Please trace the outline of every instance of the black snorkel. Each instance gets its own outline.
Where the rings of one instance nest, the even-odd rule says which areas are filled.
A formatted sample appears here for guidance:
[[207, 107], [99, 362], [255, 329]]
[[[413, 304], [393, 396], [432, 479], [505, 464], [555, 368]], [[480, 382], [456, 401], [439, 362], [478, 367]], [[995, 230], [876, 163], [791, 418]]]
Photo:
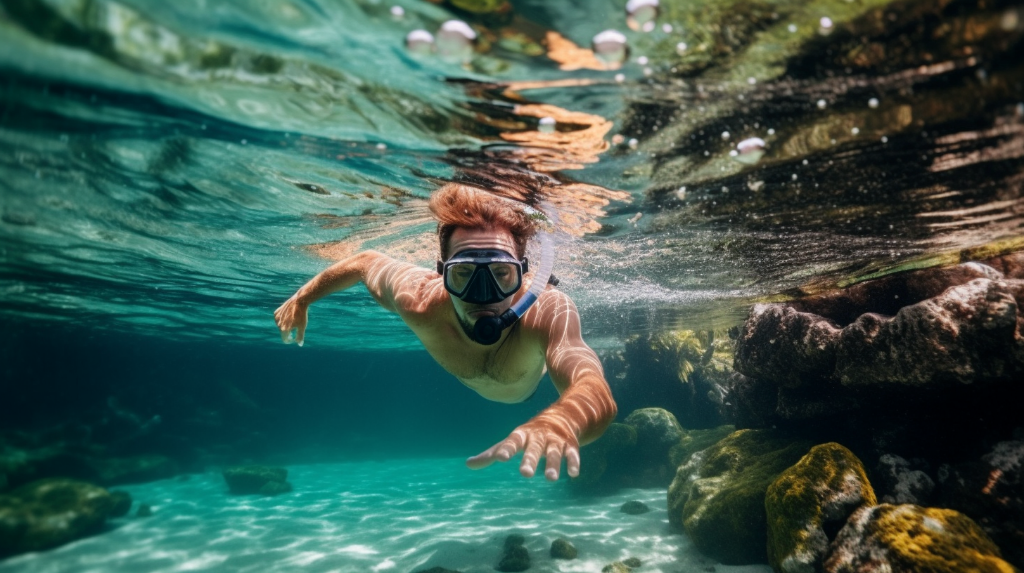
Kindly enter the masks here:
[[477, 320], [471, 338], [476, 342], [483, 345], [493, 345], [499, 340], [503, 331], [517, 322], [533, 304], [538, 298], [552, 278], [552, 270], [554, 260], [552, 242], [549, 232], [542, 230], [537, 233], [541, 251], [540, 263], [529, 289], [512, 307], [497, 317], [484, 317]]

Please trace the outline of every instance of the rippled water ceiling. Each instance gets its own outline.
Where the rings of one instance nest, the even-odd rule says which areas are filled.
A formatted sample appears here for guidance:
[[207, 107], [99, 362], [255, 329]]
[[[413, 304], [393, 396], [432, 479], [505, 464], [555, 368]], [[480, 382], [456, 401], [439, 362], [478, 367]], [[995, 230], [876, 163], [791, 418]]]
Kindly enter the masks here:
[[[274, 343], [271, 311], [312, 273], [358, 249], [373, 248], [429, 266], [437, 254], [425, 198], [443, 181], [470, 181], [524, 202], [557, 206], [564, 238], [555, 272], [582, 310], [586, 334], [600, 347], [626, 334], [678, 327], [726, 327], [740, 322], [750, 301], [818, 292], [894, 271], [988, 257], [1022, 248], [1024, 217], [1024, 7], [1012, 2], [932, 1], [747, 2], [335, 1], [279, 2], [0, 0], [0, 312], [10, 323], [75, 324], [103, 330], [181, 338]], [[361, 292], [345, 292], [313, 309], [309, 343], [357, 348], [413, 348], [416, 339]]]

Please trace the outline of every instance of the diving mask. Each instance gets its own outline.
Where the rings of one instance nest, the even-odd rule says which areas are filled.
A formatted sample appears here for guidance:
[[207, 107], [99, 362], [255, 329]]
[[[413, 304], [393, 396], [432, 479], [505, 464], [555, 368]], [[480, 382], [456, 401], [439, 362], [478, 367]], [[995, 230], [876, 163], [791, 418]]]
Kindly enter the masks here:
[[519, 260], [505, 251], [489, 249], [475, 249], [458, 252], [447, 261], [437, 263], [439, 274], [443, 275], [445, 288], [448, 292], [466, 302], [476, 304], [491, 304], [499, 302], [511, 296], [521, 288], [523, 274], [528, 272], [528, 263], [526, 259]]

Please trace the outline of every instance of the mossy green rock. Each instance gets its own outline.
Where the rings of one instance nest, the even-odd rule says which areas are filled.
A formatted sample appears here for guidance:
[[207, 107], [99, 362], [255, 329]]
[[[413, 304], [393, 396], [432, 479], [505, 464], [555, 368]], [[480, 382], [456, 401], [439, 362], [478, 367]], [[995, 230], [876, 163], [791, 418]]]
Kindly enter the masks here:
[[98, 532], [119, 503], [106, 489], [84, 482], [68, 479], [51, 478], [31, 482], [0, 496], [0, 558], [19, 553], [49, 549]]
[[765, 501], [768, 524], [768, 563], [777, 571], [785, 573], [812, 573], [820, 569], [830, 542], [825, 530], [837, 531], [839, 527], [829, 528], [828, 525], [842, 525], [858, 507], [876, 505], [876, 498], [861, 461], [848, 449], [837, 443], [828, 443], [814, 447], [796, 464], [783, 472], [768, 488]]
[[674, 468], [687, 462], [694, 453], [704, 450], [725, 438], [736, 430], [733, 425], [724, 425], [715, 428], [705, 429], [686, 430], [678, 443], [671, 448], [669, 454], [670, 462]]
[[578, 552], [574, 545], [566, 539], [558, 538], [553, 541], [550, 550], [550, 554], [553, 559], [562, 559], [569, 560], [577, 558]]
[[882, 504], [858, 509], [839, 533], [824, 564], [824, 570], [828, 573], [922, 572], [933, 573], [1014, 573], [1015, 569], [1002, 558], [998, 548], [975, 522], [965, 515], [952, 510], [906, 505]]
[[683, 429], [674, 415], [670, 412], [661, 408], [642, 408], [632, 412], [625, 418], [624, 423], [636, 429], [638, 453], [654, 462], [661, 462], [663, 457], [667, 464], [667, 456], [671, 448], [680, 442], [684, 434]]
[[706, 555], [728, 565], [763, 563], [767, 556], [767, 518], [765, 508], [765, 496], [770, 483], [807, 453], [813, 444], [772, 430], [739, 430], [693, 458], [689, 463], [680, 467], [668, 493], [670, 521], [681, 524], [698, 549]]
[[572, 479], [572, 486], [577, 487], [589, 487], [599, 485], [604, 482], [605, 475], [610, 465], [615, 466], [613, 462], [635, 447], [637, 442], [637, 432], [635, 428], [629, 425], [618, 423], [612, 423], [598, 440], [584, 447], [581, 451], [581, 466], [579, 476]]

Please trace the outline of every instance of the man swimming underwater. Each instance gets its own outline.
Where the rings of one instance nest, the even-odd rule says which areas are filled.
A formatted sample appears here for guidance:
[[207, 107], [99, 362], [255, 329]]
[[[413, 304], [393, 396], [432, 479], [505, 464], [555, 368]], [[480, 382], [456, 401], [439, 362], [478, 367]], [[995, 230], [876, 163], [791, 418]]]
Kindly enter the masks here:
[[[505, 439], [465, 463], [475, 470], [523, 453], [520, 473], [532, 478], [543, 455], [546, 479], [557, 481], [563, 457], [570, 477], [578, 476], [580, 465], [579, 447], [598, 438], [616, 416], [617, 409], [596, 354], [582, 339], [578, 310], [566, 295], [551, 287], [529, 291], [523, 285], [526, 244], [536, 230], [533, 221], [522, 207], [473, 187], [454, 183], [445, 185], [432, 196], [428, 207], [438, 220], [441, 259], [435, 272], [371, 251], [360, 252], [329, 267], [308, 282], [274, 312], [284, 342], [303, 342], [308, 306], [326, 295], [363, 282], [378, 304], [403, 318], [433, 358], [446, 370], [486, 399], [510, 404], [530, 398], [547, 370], [560, 396], [551, 406], [517, 428]], [[513, 317], [535, 292], [540, 292], [535, 302], [507, 329], [479, 327], [497, 324], [500, 317]]]

